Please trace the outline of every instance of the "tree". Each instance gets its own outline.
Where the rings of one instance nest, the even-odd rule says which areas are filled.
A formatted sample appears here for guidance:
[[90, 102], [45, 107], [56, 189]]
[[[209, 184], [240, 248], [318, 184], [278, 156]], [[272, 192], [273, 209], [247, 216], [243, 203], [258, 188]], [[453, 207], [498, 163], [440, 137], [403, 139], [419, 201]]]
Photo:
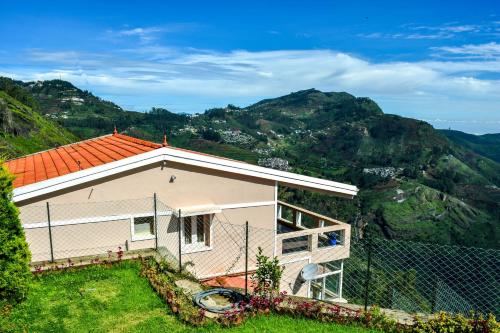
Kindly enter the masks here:
[[19, 217], [19, 212], [16, 206], [12, 203], [13, 178], [2, 163], [0, 163], [0, 309], [7, 304], [13, 304], [21, 301], [26, 297], [29, 287], [30, 280], [32, 275], [29, 268], [29, 264], [31, 260], [31, 254], [25, 239], [25, 235]]
[[206, 129], [201, 132], [201, 134], [202, 138], [206, 140], [217, 142], [221, 142], [222, 140], [220, 133], [211, 129]]

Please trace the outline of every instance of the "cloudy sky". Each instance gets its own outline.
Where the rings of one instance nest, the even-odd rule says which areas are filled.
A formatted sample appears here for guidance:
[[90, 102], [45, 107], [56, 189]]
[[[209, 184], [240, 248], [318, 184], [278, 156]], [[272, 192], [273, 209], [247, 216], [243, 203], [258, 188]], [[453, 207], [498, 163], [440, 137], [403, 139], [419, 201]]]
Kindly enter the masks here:
[[105, 99], [110, 99], [126, 109], [142, 111], [157, 105], [176, 112], [201, 112], [208, 108], [230, 103], [242, 106], [302, 89], [315, 88], [326, 91], [345, 91], [358, 96], [368, 96], [378, 102], [385, 112], [426, 120], [438, 128], [451, 128], [473, 133], [487, 133], [500, 132], [500, 1], [467, 0], [457, 1], [235, 1], [86, 1], [27, 1], [2, 3], [0, 14], [0, 75], [26, 80], [62, 78]]

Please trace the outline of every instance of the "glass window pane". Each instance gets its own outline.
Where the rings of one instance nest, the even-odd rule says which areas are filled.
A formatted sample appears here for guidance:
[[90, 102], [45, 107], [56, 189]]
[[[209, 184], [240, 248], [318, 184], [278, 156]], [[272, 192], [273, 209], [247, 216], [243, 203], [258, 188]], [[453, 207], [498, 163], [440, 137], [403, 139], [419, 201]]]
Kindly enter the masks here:
[[196, 217], [196, 224], [197, 238], [197, 242], [204, 242], [205, 239], [204, 238], [205, 233], [204, 232], [204, 216], [202, 215]]
[[184, 240], [185, 244], [191, 244], [192, 242], [192, 229], [191, 218], [185, 218], [184, 221]]
[[149, 236], [154, 235], [154, 217], [152, 216], [147, 216], [143, 217], [134, 217], [134, 235], [139, 236]]
[[339, 293], [340, 281], [340, 274], [333, 274], [335, 275], [330, 275], [325, 277], [326, 296], [333, 299], [338, 297]]

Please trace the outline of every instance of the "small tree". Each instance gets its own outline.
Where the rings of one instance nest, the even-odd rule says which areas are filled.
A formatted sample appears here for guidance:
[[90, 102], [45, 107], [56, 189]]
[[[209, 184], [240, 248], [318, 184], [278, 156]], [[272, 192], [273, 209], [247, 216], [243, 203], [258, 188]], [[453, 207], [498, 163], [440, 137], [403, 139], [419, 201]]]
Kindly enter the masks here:
[[25, 239], [24, 231], [20, 223], [18, 210], [12, 201], [12, 184], [13, 178], [0, 161], [0, 309], [7, 304], [13, 304], [19, 302], [25, 298], [27, 294], [31, 275], [29, 267], [29, 263], [31, 259], [31, 254]]
[[280, 282], [284, 268], [280, 267], [279, 261], [277, 257], [270, 259], [269, 257], [262, 254], [263, 251], [261, 247], [258, 248], [258, 253], [256, 257], [257, 261], [257, 269], [252, 277], [253, 282], [256, 286], [255, 291], [259, 296], [267, 298], [270, 300], [279, 292], [280, 286]]

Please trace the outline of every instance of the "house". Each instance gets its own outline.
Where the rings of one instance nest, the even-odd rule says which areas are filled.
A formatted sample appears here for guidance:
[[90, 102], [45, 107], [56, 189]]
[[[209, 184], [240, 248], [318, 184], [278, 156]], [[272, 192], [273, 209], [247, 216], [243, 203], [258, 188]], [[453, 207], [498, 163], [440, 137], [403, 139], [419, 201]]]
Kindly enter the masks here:
[[[169, 146], [165, 137], [161, 145], [120, 134], [115, 130], [113, 134], [95, 138], [6, 161], [6, 167], [15, 175], [13, 200], [19, 208], [22, 223], [35, 262], [55, 260], [101, 254], [119, 247], [127, 251], [155, 248], [167, 258], [181, 262], [201, 279], [242, 274], [245, 268], [241, 250], [245, 248], [245, 236], [253, 255], [260, 246], [266, 255], [277, 256], [285, 269], [281, 288], [290, 294], [342, 300], [342, 283], [343, 259], [349, 257], [350, 225], [299, 207], [278, 201], [278, 185], [320, 192], [346, 198], [353, 198], [359, 190], [354, 186], [262, 167], [224, 158]], [[318, 263], [315, 280], [305, 282], [300, 271], [309, 263]], [[255, 254], [249, 258], [249, 270], [255, 269]]]

